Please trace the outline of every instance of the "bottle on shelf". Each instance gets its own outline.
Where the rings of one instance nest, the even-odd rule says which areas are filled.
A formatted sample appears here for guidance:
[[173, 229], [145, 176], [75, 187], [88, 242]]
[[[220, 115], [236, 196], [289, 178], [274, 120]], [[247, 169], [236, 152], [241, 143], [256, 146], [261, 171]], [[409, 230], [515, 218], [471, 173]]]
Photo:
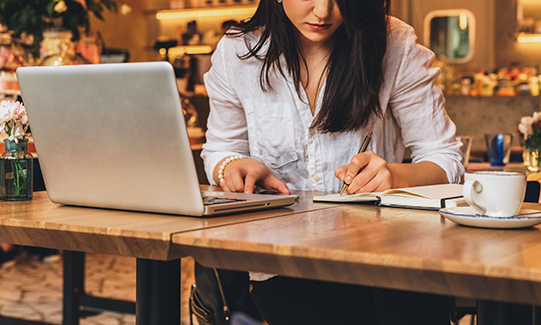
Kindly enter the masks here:
[[531, 95], [534, 96], [539, 96], [540, 92], [539, 83], [539, 78], [536, 76], [532, 76], [528, 79], [528, 83], [530, 87]]
[[40, 55], [40, 65], [45, 66], [75, 65], [76, 64], [89, 64], [90, 62], [82, 56], [75, 52], [75, 45], [72, 41], [72, 31], [65, 29], [56, 27], [45, 30], [43, 34], [44, 38], [41, 44]]
[[467, 77], [465, 77], [461, 79], [460, 84], [461, 85], [460, 90], [460, 95], [465, 96], [470, 96], [471, 84], [471, 79]]
[[11, 32], [4, 28], [0, 24], [0, 99], [7, 98], [16, 98], [20, 92], [15, 72], [16, 69], [27, 64], [26, 54], [23, 48], [22, 48], [13, 41]]

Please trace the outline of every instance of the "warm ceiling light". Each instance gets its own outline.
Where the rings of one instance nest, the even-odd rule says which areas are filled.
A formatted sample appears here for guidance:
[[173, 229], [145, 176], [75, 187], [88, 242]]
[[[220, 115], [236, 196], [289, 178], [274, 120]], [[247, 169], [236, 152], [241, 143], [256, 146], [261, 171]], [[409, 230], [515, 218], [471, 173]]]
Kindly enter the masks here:
[[159, 20], [169, 19], [204, 18], [208, 17], [231, 16], [244, 16], [248, 17], [254, 14], [256, 10], [257, 6], [246, 6], [242, 7], [220, 8], [196, 9], [174, 10], [170, 10], [158, 11], [156, 14], [156, 18]]
[[459, 16], [459, 26], [462, 31], [466, 30], [468, 26], [468, 17], [466, 12], [461, 12]]
[[213, 49], [210, 45], [192, 45], [190, 46], [181, 46], [173, 47], [169, 49], [169, 53], [171, 57], [180, 56], [181, 56], [185, 54], [189, 55], [204, 54], [208, 54], [212, 53]]
[[517, 42], [520, 43], [541, 43], [541, 35], [539, 34], [532, 34], [520, 33], [517, 38]]

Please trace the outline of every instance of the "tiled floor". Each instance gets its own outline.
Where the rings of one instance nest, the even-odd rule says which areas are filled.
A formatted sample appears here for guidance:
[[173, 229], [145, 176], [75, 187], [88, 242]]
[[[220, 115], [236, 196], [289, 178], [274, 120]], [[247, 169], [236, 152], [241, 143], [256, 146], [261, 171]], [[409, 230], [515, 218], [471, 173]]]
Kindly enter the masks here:
[[[52, 259], [49, 263], [32, 260], [20, 255], [16, 260], [4, 263], [0, 269], [0, 316], [11, 317], [57, 324], [61, 324], [62, 318], [62, 263], [60, 258]], [[136, 262], [134, 258], [92, 254], [86, 254], [85, 290], [87, 294], [95, 296], [135, 301], [135, 274]], [[135, 324], [135, 315], [110, 312], [103, 312], [94, 315], [90, 315], [81, 320], [81, 325], [128, 325]], [[189, 324], [188, 304], [189, 289], [193, 281], [193, 260], [189, 258], [182, 259], [181, 301], [182, 325]]]
[[[14, 260], [3, 264], [0, 270], [0, 315], [4, 316], [51, 323], [56, 324], [61, 324], [62, 316], [62, 263], [60, 258], [50, 258], [50, 262], [42, 262], [29, 259], [23, 255]], [[86, 254], [86, 277], [85, 286], [87, 294], [103, 297], [135, 301], [135, 273], [136, 263], [134, 258], [92, 254]], [[193, 282], [193, 260], [185, 257], [182, 261], [181, 288], [182, 294], [181, 301], [182, 325], [189, 325], [188, 302], [190, 287]], [[81, 320], [81, 325], [130, 325], [135, 324], [135, 315], [107, 312], [102, 312], [88, 316]], [[468, 316], [461, 320], [460, 325], [471, 324]]]

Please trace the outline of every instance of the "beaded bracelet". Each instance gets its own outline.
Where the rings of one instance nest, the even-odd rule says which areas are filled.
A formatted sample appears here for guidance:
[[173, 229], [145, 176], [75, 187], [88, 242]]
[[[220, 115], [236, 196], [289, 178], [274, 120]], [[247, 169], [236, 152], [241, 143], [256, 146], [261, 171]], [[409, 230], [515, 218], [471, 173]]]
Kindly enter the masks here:
[[220, 184], [224, 179], [223, 174], [225, 169], [228, 164], [235, 160], [239, 159], [248, 158], [248, 157], [238, 155], [236, 156], [231, 156], [225, 159], [220, 166], [218, 173], [218, 177]]

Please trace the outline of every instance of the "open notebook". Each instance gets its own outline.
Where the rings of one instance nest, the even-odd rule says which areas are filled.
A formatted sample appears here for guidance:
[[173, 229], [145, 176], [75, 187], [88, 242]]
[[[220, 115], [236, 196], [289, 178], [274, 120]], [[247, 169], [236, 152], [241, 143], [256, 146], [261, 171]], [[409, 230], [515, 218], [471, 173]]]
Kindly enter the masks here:
[[[267, 195], [215, 192], [201, 192], [187, 132], [173, 68], [168, 62], [136, 63], [106, 64], [18, 68], [17, 74], [49, 198], [54, 202], [63, 204], [197, 216], [229, 213], [268, 208], [293, 204], [298, 195]], [[202, 195], [216, 197], [203, 199]]]
[[463, 198], [462, 189], [462, 185], [458, 184], [443, 184], [437, 185], [411, 187], [407, 188], [391, 189], [381, 192], [375, 192], [346, 195], [335, 194], [320, 196], [315, 196], [313, 200], [321, 202], [349, 203], [362, 202], [375, 202], [380, 205], [385, 206], [401, 207], [438, 210], [445, 207], [467, 206], [466, 202]]

